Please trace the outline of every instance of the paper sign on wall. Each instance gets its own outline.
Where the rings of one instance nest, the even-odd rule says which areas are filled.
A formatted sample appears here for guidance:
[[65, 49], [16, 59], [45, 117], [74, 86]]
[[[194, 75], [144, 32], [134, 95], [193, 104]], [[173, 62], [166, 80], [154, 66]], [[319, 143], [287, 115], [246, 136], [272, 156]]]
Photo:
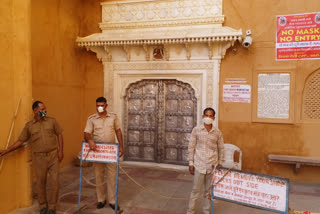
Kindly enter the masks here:
[[268, 74], [258, 74], [258, 105], [257, 118], [272, 118], [285, 119], [289, 118], [290, 90], [290, 73], [272, 73]]
[[223, 85], [223, 102], [235, 102], [250, 103], [251, 99], [251, 87], [250, 85], [236, 84], [229, 84], [227, 85]]

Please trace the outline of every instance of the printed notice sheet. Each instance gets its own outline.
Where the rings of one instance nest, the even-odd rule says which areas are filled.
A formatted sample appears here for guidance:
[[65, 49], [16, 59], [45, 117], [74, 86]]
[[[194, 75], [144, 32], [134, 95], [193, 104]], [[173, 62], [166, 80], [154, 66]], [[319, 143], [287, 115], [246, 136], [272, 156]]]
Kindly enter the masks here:
[[274, 73], [270, 74], [258, 74], [258, 105], [257, 118], [267, 118], [288, 119], [289, 117], [289, 109], [290, 87], [290, 73]]
[[223, 102], [233, 102], [250, 103], [251, 99], [251, 87], [250, 85], [236, 84], [229, 84], [227, 85], [223, 85]]

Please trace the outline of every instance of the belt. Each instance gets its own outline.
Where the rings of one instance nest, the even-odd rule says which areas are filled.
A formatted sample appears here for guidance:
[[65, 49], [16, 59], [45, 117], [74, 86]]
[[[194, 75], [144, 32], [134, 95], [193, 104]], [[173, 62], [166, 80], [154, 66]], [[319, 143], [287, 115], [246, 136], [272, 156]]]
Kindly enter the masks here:
[[57, 149], [54, 149], [54, 150], [47, 152], [34, 152], [33, 154], [41, 156], [49, 156], [57, 152]]

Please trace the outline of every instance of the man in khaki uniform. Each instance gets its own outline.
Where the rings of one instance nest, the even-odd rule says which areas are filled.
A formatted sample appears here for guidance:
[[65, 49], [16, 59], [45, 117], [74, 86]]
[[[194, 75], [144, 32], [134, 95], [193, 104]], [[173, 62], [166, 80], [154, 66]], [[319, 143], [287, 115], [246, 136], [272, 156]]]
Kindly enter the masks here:
[[[115, 142], [115, 136], [117, 136], [118, 141], [120, 144], [119, 156], [121, 157], [123, 154], [123, 145], [122, 134], [119, 121], [116, 114], [112, 113], [106, 111], [107, 105], [107, 101], [105, 97], [100, 97], [96, 99], [96, 107], [97, 113], [89, 116], [84, 132], [84, 136], [85, 140], [89, 143], [90, 148], [94, 151], [96, 151], [96, 146], [95, 142]], [[115, 200], [116, 178], [116, 165], [109, 163], [94, 163], [97, 187], [96, 188], [98, 202], [97, 209], [100, 209], [104, 207], [106, 203], [106, 200], [108, 200], [109, 205], [114, 211], [115, 207]], [[106, 170], [107, 176], [107, 197], [105, 196], [104, 185], [104, 174]], [[119, 205], [117, 210], [121, 210]]]
[[[8, 153], [17, 148], [27, 141], [31, 147], [32, 155], [32, 164], [36, 177], [36, 189], [40, 210], [40, 214], [55, 214], [55, 211], [58, 198], [59, 180], [59, 162], [61, 162], [63, 158], [63, 139], [62, 132], [63, 130], [58, 123], [55, 118], [49, 117], [46, 116], [46, 107], [40, 100], [33, 103], [32, 107], [34, 114], [33, 120], [27, 122], [17, 141], [6, 150], [0, 150], [0, 157], [5, 154]], [[49, 187], [45, 187], [47, 183]]]

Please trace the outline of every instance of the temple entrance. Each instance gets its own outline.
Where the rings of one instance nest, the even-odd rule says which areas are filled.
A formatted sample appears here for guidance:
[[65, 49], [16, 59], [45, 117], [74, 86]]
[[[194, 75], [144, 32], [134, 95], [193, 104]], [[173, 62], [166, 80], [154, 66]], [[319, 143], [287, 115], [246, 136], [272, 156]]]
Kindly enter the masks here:
[[125, 147], [125, 160], [176, 164], [183, 165], [188, 165], [187, 158], [188, 153], [187, 149], [192, 128], [196, 125], [197, 118], [197, 101], [194, 90], [189, 84], [174, 80], [164, 80], [143, 80], [132, 84], [127, 88], [125, 100], [125, 133], [124, 137]]

